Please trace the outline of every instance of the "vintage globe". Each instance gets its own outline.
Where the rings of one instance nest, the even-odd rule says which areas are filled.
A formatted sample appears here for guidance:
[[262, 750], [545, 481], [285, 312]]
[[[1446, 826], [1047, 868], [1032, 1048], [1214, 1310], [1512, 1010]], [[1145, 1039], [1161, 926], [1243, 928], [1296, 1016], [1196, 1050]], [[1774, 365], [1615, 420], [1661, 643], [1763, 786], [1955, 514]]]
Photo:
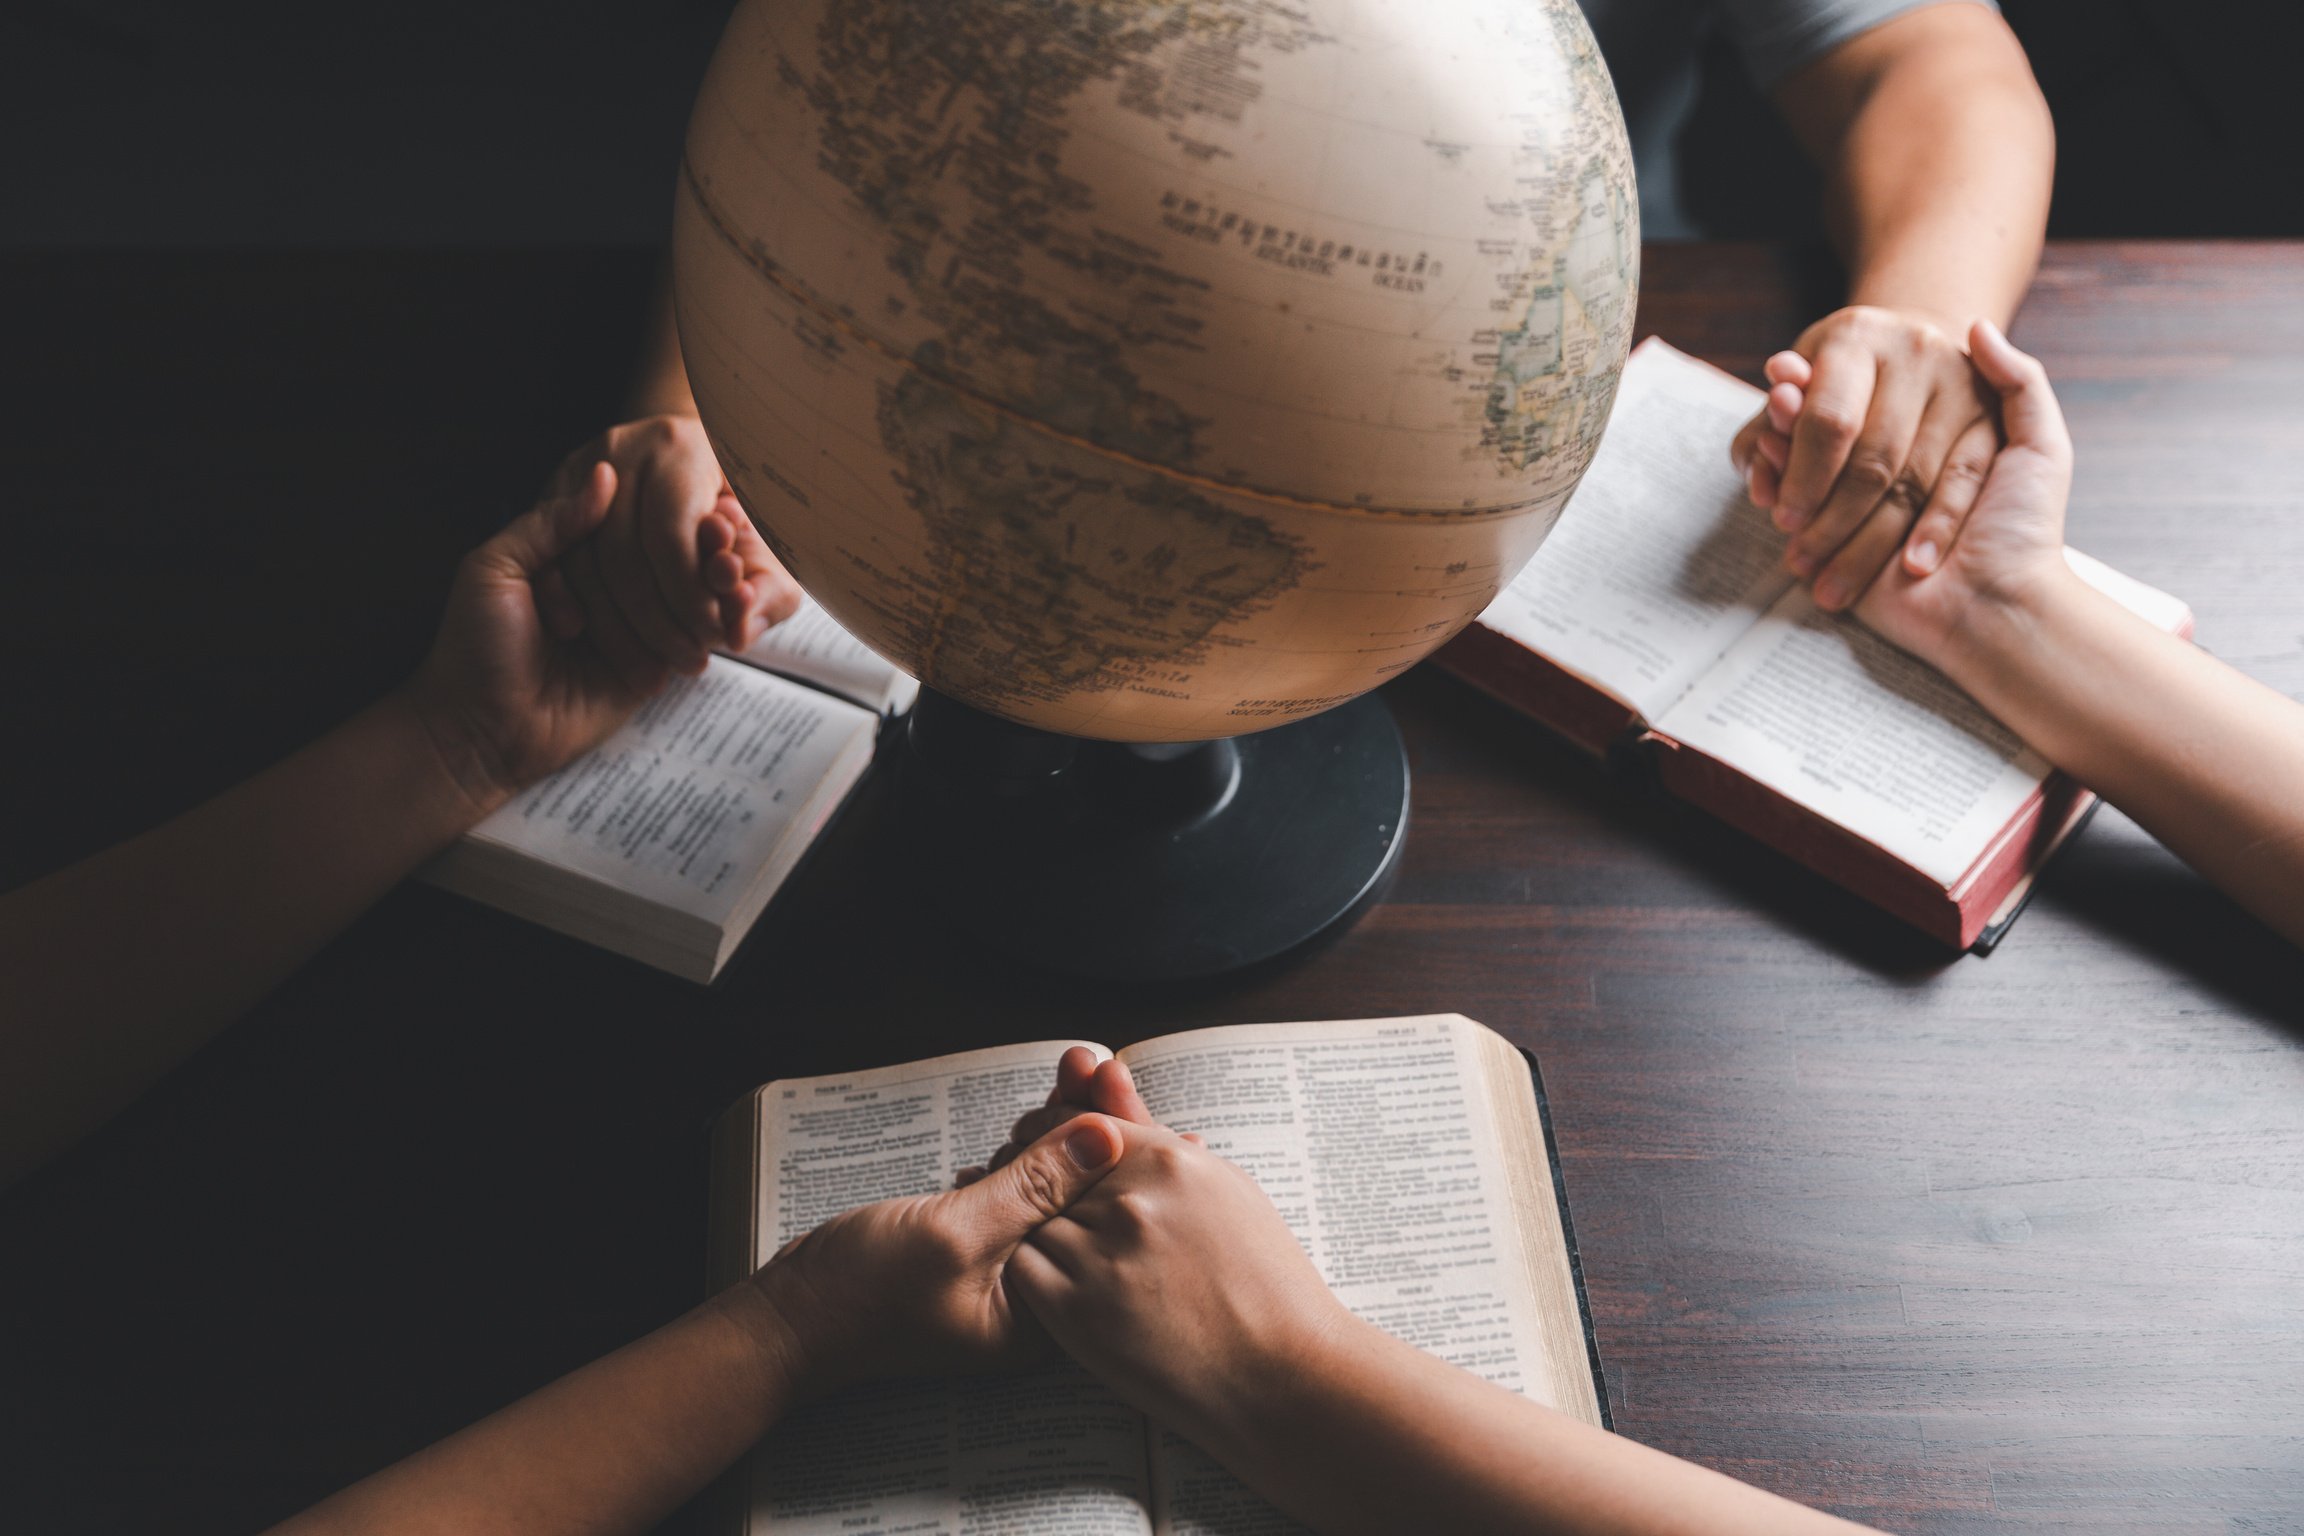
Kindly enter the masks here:
[[693, 115], [677, 199], [672, 268], [680, 337], [702, 417], [732, 485], [778, 555], [834, 617], [933, 688], [995, 716], [1074, 736], [1149, 743], [1230, 736], [1288, 723], [1353, 698], [1415, 663], [1472, 619], [1535, 551], [1595, 452], [1628, 347], [1637, 281], [1636, 197], [1622, 117], [1589, 29], [1570, 0], [745, 0], [721, 41]]

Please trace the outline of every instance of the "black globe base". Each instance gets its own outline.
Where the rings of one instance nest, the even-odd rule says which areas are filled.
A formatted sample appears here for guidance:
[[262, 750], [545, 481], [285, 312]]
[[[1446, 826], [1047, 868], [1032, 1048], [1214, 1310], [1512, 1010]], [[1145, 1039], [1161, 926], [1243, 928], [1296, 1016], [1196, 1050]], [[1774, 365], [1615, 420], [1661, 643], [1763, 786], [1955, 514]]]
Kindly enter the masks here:
[[1402, 740], [1386, 706], [1371, 696], [1291, 725], [1227, 740], [1177, 745], [1130, 745], [1079, 740], [1005, 722], [927, 690], [912, 711], [902, 755], [905, 849], [953, 920], [981, 942], [1037, 964], [1081, 976], [1129, 982], [1179, 982], [1212, 978], [1270, 960], [1351, 919], [1377, 896], [1403, 845], [1409, 804], [1409, 773]]

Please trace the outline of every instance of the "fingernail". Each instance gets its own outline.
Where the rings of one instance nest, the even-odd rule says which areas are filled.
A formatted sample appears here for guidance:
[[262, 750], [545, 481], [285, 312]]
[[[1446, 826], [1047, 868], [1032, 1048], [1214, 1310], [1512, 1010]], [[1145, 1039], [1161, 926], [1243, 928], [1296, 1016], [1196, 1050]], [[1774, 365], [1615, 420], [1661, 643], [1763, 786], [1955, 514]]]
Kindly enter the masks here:
[[1923, 573], [1933, 572], [1940, 564], [1941, 552], [1933, 540], [1922, 540], [1912, 546], [1909, 552], [1909, 563], [1917, 570]]
[[1091, 1171], [1105, 1166], [1112, 1158], [1112, 1138], [1100, 1121], [1083, 1124], [1068, 1135], [1065, 1142], [1066, 1151], [1077, 1166], [1084, 1171]]
[[1774, 513], [1774, 524], [1783, 533], [1792, 534], [1799, 532], [1808, 523], [1808, 516], [1780, 502]]
[[1817, 583], [1814, 589], [1814, 598], [1818, 605], [1829, 610], [1837, 610], [1846, 600], [1845, 591], [1837, 581], [1826, 579]]
[[1786, 566], [1796, 577], [1806, 578], [1815, 567], [1816, 561], [1811, 555], [1797, 551], [1793, 551], [1787, 554]]

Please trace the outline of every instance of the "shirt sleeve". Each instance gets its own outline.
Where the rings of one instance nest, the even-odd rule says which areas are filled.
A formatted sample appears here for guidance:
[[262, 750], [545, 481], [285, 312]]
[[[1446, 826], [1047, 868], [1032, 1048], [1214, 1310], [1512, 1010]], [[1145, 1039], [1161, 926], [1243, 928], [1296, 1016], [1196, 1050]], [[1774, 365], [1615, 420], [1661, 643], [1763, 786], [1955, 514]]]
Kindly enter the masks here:
[[1790, 73], [1857, 36], [1905, 12], [1936, 3], [1981, 4], [1998, 12], [1997, 0], [1719, 0], [1723, 23], [1756, 84], [1765, 91]]

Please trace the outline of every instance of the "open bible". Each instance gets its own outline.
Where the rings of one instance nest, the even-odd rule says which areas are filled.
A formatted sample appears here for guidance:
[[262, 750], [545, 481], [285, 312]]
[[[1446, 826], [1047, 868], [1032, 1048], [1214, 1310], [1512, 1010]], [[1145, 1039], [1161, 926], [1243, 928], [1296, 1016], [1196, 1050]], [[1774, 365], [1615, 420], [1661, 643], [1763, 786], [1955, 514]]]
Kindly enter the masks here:
[[698, 982], [712, 981], [870, 763], [884, 715], [907, 707], [918, 691], [914, 681], [854, 639], [817, 605], [804, 599], [801, 609], [737, 656], [715, 655], [700, 676], [675, 678], [603, 745], [530, 788], [477, 826], [424, 871], [430, 882]]
[[[1122, 1051], [1153, 1114], [1176, 1129], [1196, 1132], [1258, 1179], [1331, 1285], [1356, 1313], [1418, 1346], [1593, 1424], [1604, 1424], [1603, 1399], [1533, 1064], [1499, 1036], [1463, 1016], [1208, 1028], [1152, 1039]], [[1067, 1365], [1023, 1375], [888, 1383], [818, 1404], [774, 1431], [730, 1478], [727, 1528], [750, 1533], [940, 1532], [950, 1536], [1249, 1536], [1298, 1530], [1200, 1449], [1155, 1424]], [[1045, 1101], [1057, 1057], [1073, 1040], [981, 1050], [868, 1072], [768, 1083], [729, 1111], [715, 1132], [711, 1266], [714, 1288], [734, 1283], [799, 1234], [857, 1203], [948, 1189], [960, 1168], [984, 1163], [1019, 1115]]]
[[[1601, 755], [1646, 759], [1664, 791], [1707, 810], [1951, 945], [1990, 947], [2020, 908], [2042, 863], [2093, 809], [2094, 797], [2054, 769], [1940, 674], [1848, 618], [1825, 614], [1781, 567], [1783, 539], [1747, 500], [1726, 445], [1764, 399], [1763, 392], [1651, 339], [1631, 355], [1602, 447], [1546, 544], [1478, 620], [1439, 653], [1438, 663]], [[2181, 601], [2067, 549], [2077, 573], [2160, 628], [2189, 634], [2192, 616]]]

